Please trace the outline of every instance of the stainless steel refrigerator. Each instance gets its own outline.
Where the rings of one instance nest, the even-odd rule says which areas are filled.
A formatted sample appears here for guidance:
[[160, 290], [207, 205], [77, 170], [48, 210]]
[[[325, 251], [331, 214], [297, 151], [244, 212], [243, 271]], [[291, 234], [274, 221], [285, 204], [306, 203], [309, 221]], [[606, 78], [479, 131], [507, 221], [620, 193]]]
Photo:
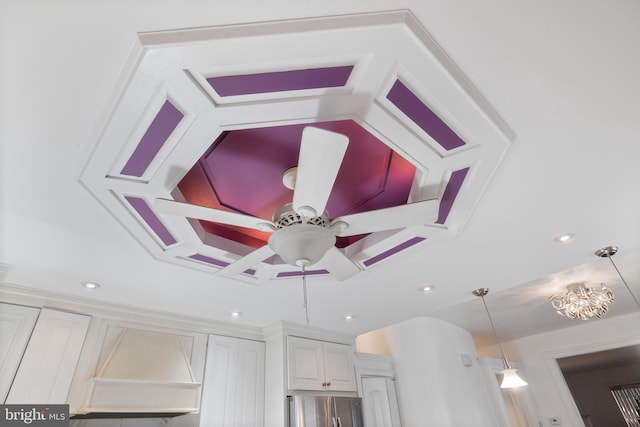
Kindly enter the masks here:
[[297, 395], [288, 397], [289, 411], [289, 427], [363, 427], [362, 402], [361, 398], [355, 397], [319, 396]]

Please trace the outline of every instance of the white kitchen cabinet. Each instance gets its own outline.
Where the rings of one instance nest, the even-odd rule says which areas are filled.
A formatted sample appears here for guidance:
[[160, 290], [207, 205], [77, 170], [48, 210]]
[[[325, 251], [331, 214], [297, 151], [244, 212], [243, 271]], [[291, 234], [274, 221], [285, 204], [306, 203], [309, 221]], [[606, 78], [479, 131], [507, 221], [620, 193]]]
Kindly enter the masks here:
[[354, 366], [354, 347], [349, 345], [290, 336], [287, 339], [288, 373], [288, 389], [293, 390], [340, 391], [357, 391]]
[[394, 380], [392, 378], [378, 377], [361, 377], [364, 425], [367, 427], [400, 427], [400, 420]]
[[264, 425], [265, 367], [265, 343], [257, 341], [214, 335], [209, 336], [200, 412], [200, 427], [237, 427], [252, 426], [259, 427]]
[[90, 320], [88, 316], [44, 308], [41, 311], [8, 395], [5, 404], [65, 404], [69, 389]]
[[388, 356], [358, 352], [356, 356], [356, 374], [362, 400], [364, 427], [401, 427], [401, 422], [398, 401], [396, 392], [395, 371], [392, 358]]
[[0, 402], [5, 402], [8, 393], [26, 347], [39, 314], [40, 310], [36, 308], [9, 304], [0, 303]]

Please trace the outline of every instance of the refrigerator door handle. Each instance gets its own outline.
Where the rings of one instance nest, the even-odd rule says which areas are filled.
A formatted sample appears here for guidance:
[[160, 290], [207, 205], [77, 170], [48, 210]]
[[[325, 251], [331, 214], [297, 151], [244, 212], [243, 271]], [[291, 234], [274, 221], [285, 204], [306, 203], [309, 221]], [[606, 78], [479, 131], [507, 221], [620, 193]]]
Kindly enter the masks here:
[[337, 417], [337, 427], [342, 427], [342, 425], [340, 417]]
[[336, 418], [334, 417], [332, 417], [332, 427], [338, 427], [338, 425], [336, 421]]

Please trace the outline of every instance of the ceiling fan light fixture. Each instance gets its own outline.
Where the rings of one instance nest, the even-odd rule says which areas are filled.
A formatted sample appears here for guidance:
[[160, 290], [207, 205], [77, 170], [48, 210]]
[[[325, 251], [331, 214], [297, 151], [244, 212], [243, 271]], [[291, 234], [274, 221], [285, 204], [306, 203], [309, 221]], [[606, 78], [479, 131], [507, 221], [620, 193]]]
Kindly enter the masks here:
[[268, 241], [269, 247], [283, 259], [288, 264], [300, 267], [314, 264], [321, 260], [329, 249], [335, 245], [336, 238], [334, 233], [327, 228], [306, 224], [299, 224], [279, 229], [271, 235]]

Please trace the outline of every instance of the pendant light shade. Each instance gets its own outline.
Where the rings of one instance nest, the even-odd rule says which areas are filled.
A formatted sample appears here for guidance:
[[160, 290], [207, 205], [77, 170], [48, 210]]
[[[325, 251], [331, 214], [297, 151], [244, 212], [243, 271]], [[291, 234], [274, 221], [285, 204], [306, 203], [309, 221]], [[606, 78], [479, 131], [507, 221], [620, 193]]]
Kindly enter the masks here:
[[502, 380], [500, 384], [500, 388], [515, 388], [525, 386], [529, 384], [521, 378], [517, 373], [517, 369], [512, 368], [508, 368], [501, 371], [502, 376]]
[[503, 376], [500, 382], [500, 388], [504, 389], [521, 387], [529, 384], [520, 377], [516, 369], [511, 367], [505, 355], [500, 342], [498, 339], [494, 324], [483, 296], [488, 295], [489, 289], [487, 288], [481, 288], [473, 291], [473, 295], [481, 297], [486, 312], [496, 341], [500, 351], [504, 369], [499, 373]]

